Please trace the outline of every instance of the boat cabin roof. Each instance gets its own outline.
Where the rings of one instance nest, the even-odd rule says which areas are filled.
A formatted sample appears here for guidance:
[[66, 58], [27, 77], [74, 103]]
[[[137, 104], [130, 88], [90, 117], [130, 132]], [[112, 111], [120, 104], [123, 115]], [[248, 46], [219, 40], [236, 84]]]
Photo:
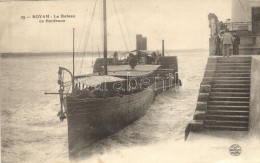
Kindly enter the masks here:
[[81, 78], [80, 77], [77, 81], [77, 83], [83, 84], [87, 86], [91, 86], [94, 87], [99, 85], [103, 83], [108, 83], [121, 82], [127, 80], [125, 79], [116, 77], [108, 75], [92, 75], [94, 76], [89, 76]]
[[108, 75], [117, 76], [146, 76], [152, 73], [160, 67], [162, 65], [138, 65], [132, 70], [130, 66], [128, 65], [108, 65]]
[[134, 50], [126, 53], [139, 52], [140, 52], [144, 54], [151, 55], [153, 53], [157, 53], [155, 51], [141, 50]]

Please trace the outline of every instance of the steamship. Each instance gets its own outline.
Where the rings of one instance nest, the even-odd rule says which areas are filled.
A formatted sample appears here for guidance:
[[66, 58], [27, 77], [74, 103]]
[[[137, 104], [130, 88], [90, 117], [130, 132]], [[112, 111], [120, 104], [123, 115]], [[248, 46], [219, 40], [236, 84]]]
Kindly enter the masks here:
[[[134, 69], [124, 61], [119, 60], [120, 65], [116, 65], [108, 59], [107, 74], [103, 75], [102, 69], [97, 68], [106, 60], [102, 58], [97, 59], [94, 66], [93, 74], [78, 76], [73, 76], [74, 86], [72, 93], [64, 95], [61, 95], [61, 105], [64, 105], [64, 111], [60, 112], [60, 118], [64, 118], [67, 117], [68, 125], [69, 156], [72, 158], [77, 157], [77, 153], [83, 149], [85, 149], [99, 140], [113, 134], [132, 123], [136, 120], [144, 115], [157, 94], [162, 91], [178, 86], [180, 83], [177, 72], [177, 58], [173, 56], [174, 57], [161, 57], [159, 61], [161, 64], [148, 63], [144, 58], [143, 63], [135, 65]], [[63, 68], [60, 68], [60, 77], [62, 74]], [[63, 90], [62, 80], [61, 83], [61, 90]]]
[[[61, 121], [67, 118], [68, 128], [68, 138], [69, 158], [71, 159], [79, 156], [80, 151], [89, 147], [96, 142], [120, 130], [129, 125], [144, 115], [157, 94], [164, 90], [179, 86], [181, 82], [178, 77], [178, 65], [176, 56], [164, 56], [164, 49], [160, 55], [158, 52], [151, 52], [147, 51], [147, 39], [141, 35], [136, 35], [137, 43], [137, 50], [132, 51], [122, 54], [125, 58], [121, 59], [116, 52], [112, 58], [107, 58], [107, 47], [106, 10], [106, 1], [103, 1], [104, 39], [104, 58], [99, 58], [95, 61], [92, 74], [74, 75], [74, 47], [73, 50], [73, 73], [64, 67], [60, 67], [58, 73], [58, 82], [60, 89], [58, 93], [60, 96], [61, 109], [58, 115]], [[71, 78], [70, 82], [65, 82], [64, 78], [64, 74], [70, 74]], [[73, 44], [74, 42], [74, 28], [73, 30]], [[164, 41], [162, 47], [164, 48]]]

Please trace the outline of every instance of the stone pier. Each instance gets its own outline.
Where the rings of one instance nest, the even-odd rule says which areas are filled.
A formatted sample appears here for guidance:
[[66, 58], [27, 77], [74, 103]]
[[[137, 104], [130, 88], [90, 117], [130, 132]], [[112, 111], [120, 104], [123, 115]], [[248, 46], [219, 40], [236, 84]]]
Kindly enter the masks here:
[[198, 100], [190, 130], [193, 132], [199, 132], [205, 130], [217, 130], [240, 131], [249, 131], [253, 133], [260, 133], [260, 84], [260, 56], [234, 56], [230, 57], [209, 57], [206, 67], [203, 80], [202, 80], [198, 96]]

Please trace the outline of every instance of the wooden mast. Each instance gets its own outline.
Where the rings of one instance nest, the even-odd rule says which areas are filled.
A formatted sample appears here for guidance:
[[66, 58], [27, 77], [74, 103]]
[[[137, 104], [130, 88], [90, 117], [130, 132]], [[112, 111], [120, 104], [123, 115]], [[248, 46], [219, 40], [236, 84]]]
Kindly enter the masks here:
[[74, 95], [74, 82], [75, 70], [75, 66], [74, 59], [75, 61], [74, 57], [75, 59], [74, 46], [74, 34], [75, 28], [73, 28], [73, 66], [72, 79], [72, 92]]
[[75, 74], [75, 65], [74, 60], [75, 56], [74, 51], [74, 34], [75, 28], [73, 28], [73, 78]]
[[105, 61], [104, 70], [105, 71], [104, 74], [107, 75], [107, 27], [106, 12], [106, 0], [103, 0], [103, 15], [104, 31], [104, 57]]

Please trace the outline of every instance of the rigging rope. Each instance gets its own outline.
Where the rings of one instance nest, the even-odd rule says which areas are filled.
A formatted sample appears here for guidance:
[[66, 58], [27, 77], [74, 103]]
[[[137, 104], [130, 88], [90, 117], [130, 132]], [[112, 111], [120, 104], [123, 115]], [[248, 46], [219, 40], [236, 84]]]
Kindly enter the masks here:
[[[89, 2], [87, 8], [86, 13], [88, 12], [88, 8], [93, 6], [94, 4], [94, 8], [91, 14], [91, 10], [89, 10], [89, 18], [88, 20], [90, 21], [87, 21], [87, 16], [88, 14], [86, 14], [84, 21], [83, 27], [81, 32], [79, 45], [78, 48], [78, 52], [81, 51], [81, 53], [76, 53], [76, 57], [75, 72], [79, 72], [79, 74], [81, 74], [83, 65], [84, 59], [86, 53], [86, 49], [87, 49], [91, 31], [93, 24], [93, 20], [95, 16], [96, 7], [97, 3], [98, 0], [95, 0], [90, 3]], [[122, 26], [120, 22], [118, 11], [115, 4], [114, 0], [113, 0], [113, 4], [117, 18], [118, 23], [121, 31], [125, 46], [128, 52], [128, 44], [125, 37]], [[132, 48], [132, 43], [129, 31], [126, 20], [126, 16], [122, 2], [123, 1], [120, 1], [122, 9], [124, 21], [126, 28], [130, 45]], [[86, 33], [86, 37], [87, 38], [83, 39], [83, 35], [86, 24], [87, 24]], [[93, 35], [92, 37], [92, 54], [93, 52]], [[100, 8], [102, 8], [102, 2], [101, 4]], [[102, 17], [102, 15], [100, 12], [100, 16]], [[92, 55], [92, 61], [93, 59], [93, 53]], [[102, 25], [99, 26], [102, 28]], [[102, 9], [99, 11], [101, 12]], [[101, 21], [103, 20], [101, 19], [100, 19]], [[82, 49], [82, 50], [79, 49], [83, 48]], [[93, 65], [93, 60], [92, 63]], [[93, 34], [93, 31], [92, 32]]]
[[123, 31], [121, 24], [119, 19], [117, 10], [115, 5], [114, 0], [113, 1], [113, 3], [115, 11], [117, 18], [120, 28], [123, 38], [125, 46], [126, 46], [127, 51], [128, 51], [128, 47], [126, 41]]
[[92, 25], [95, 14], [96, 4], [97, 4], [97, 0], [95, 2], [95, 3], [92, 15], [89, 27], [87, 33], [86, 41], [83, 53], [83, 55], [81, 63], [80, 74], [82, 70], [82, 68], [83, 62], [85, 54], [85, 53], [88, 43], [90, 35], [90, 32]]
[[[80, 50], [80, 46], [82, 41], [82, 38], [84, 31], [87, 18], [87, 14], [88, 16], [87, 12], [89, 11], [88, 8], [92, 6], [92, 0], [90, 4], [89, 2], [88, 5], [86, 9], [86, 15], [84, 19], [83, 27], [82, 28], [80, 40], [78, 48], [78, 52], [82, 51]], [[83, 54], [82, 53], [78, 53], [76, 56], [77, 56], [76, 59], [75, 69], [77, 70], [80, 68], [78, 66], [80, 65], [78, 63], [80, 62], [80, 58], [81, 58]], [[91, 17], [90, 15], [89, 17]]]
[[95, 0], [95, 3], [91, 18], [87, 31], [86, 39], [85, 40], [85, 44], [82, 57], [81, 62], [79, 67], [80, 67], [79, 71], [81, 71], [79, 73], [81, 74], [83, 63], [84, 58], [86, 49], [87, 47], [90, 34], [90, 30], [92, 26], [94, 15], [95, 17], [95, 12], [97, 1], [98, 0]]
[[168, 50], [165, 49], [165, 50], [168, 55], [169, 57], [170, 55], [168, 51]]
[[128, 37], [130, 44], [131, 50], [132, 48], [132, 41], [130, 36], [129, 29], [127, 24], [125, 11], [122, 3], [122, 0], [120, 0], [120, 2], [122, 10], [124, 20], [127, 32], [128, 36]]
[[79, 44], [78, 48], [78, 51], [80, 51], [80, 47], [82, 39], [84, 27], [86, 23], [86, 19], [88, 10], [88, 6], [89, 7], [91, 3], [88, 3], [88, 5], [86, 9], [86, 14], [84, 20], [83, 26], [81, 32], [81, 33], [80, 37], [81, 35]]
[[[90, 66], [93, 66], [93, 39], [94, 37], [92, 33], [92, 65]], [[93, 34], [93, 31], [92, 32]]]

